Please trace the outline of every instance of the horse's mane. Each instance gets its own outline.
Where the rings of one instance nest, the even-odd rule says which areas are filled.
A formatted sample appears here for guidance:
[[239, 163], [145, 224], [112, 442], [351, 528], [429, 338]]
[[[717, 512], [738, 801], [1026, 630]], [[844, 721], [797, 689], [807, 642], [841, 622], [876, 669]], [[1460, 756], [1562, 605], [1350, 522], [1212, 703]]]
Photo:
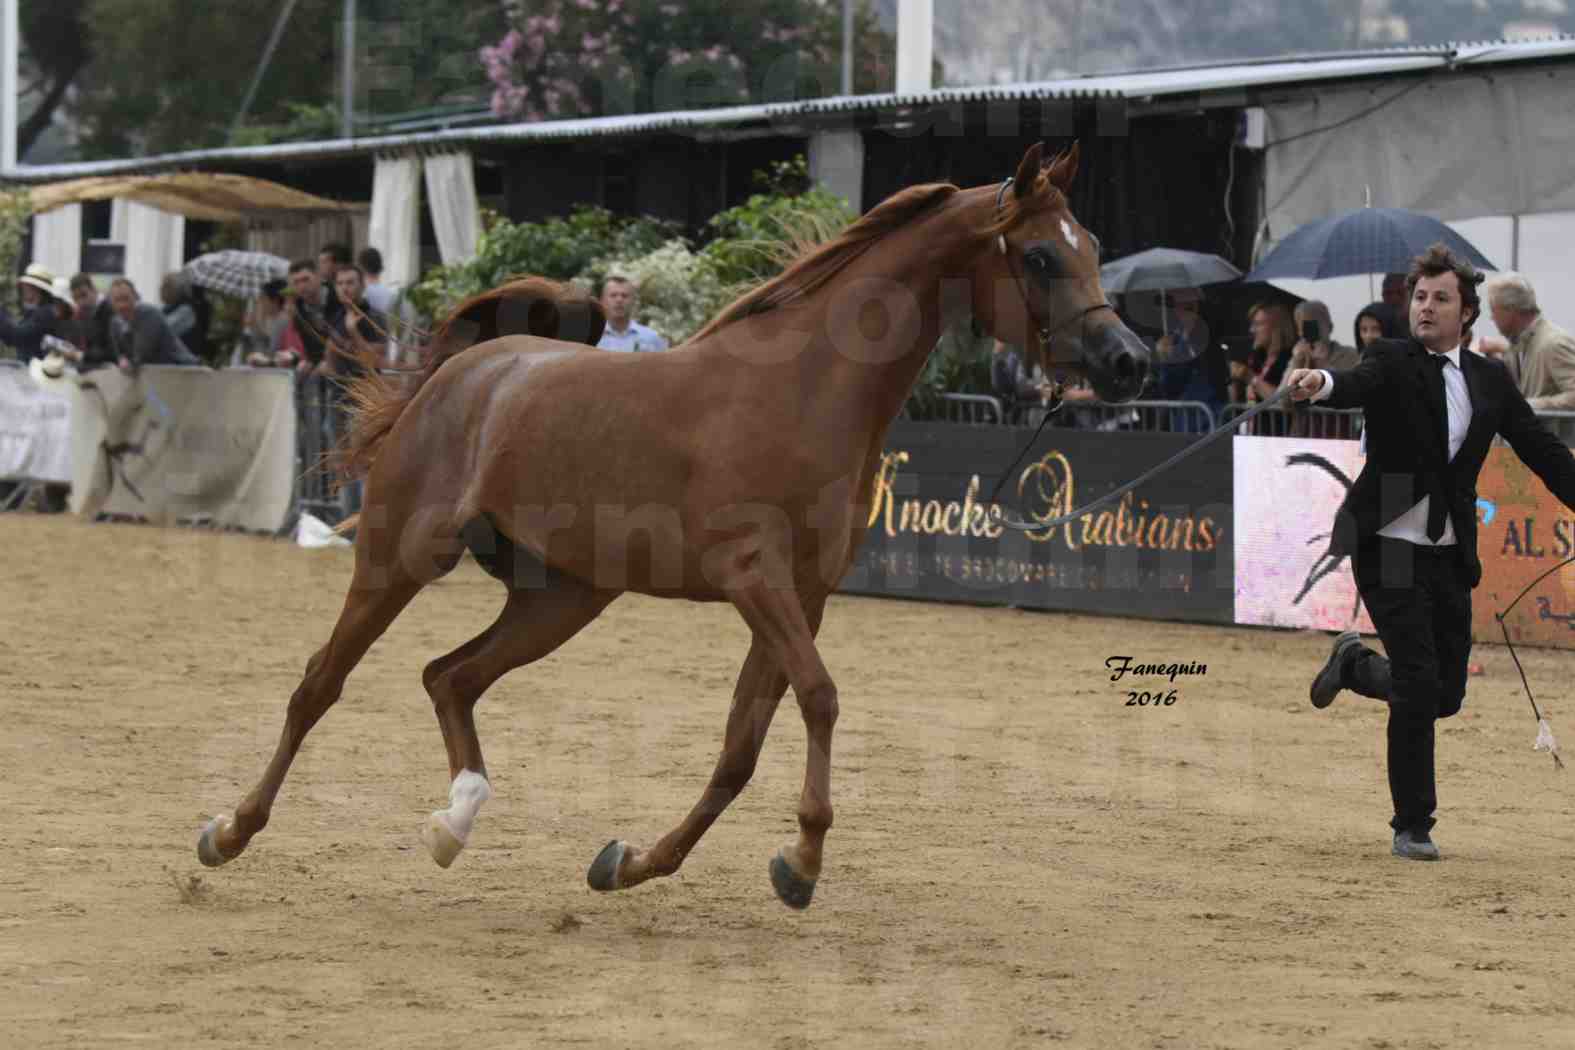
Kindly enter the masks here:
[[856, 220], [831, 240], [803, 246], [780, 274], [756, 286], [736, 299], [692, 337], [690, 341], [702, 338], [740, 319], [772, 310], [819, 288], [860, 256], [879, 239], [959, 191], [958, 187], [949, 183], [932, 183], [913, 186], [898, 192]]

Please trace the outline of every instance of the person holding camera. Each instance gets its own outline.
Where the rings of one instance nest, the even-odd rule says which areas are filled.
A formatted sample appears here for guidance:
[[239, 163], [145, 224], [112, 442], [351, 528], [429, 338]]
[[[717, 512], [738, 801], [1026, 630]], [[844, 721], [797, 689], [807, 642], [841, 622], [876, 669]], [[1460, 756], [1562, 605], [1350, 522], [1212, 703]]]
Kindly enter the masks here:
[[[1332, 319], [1326, 304], [1317, 300], [1307, 300], [1295, 307], [1294, 318], [1300, 338], [1292, 347], [1289, 369], [1323, 369], [1340, 370], [1357, 366], [1361, 354], [1355, 349], [1332, 340]], [[1280, 386], [1288, 385], [1288, 373]]]
[[[1361, 352], [1332, 340], [1332, 320], [1326, 304], [1317, 300], [1305, 300], [1294, 309], [1294, 319], [1300, 337], [1291, 350], [1289, 367], [1279, 386], [1289, 386], [1289, 375], [1296, 370], [1315, 369], [1341, 370], [1354, 367], [1361, 361]], [[1286, 436], [1309, 437], [1353, 438], [1353, 421], [1351, 417], [1319, 418], [1303, 413], [1294, 415], [1287, 421]]]

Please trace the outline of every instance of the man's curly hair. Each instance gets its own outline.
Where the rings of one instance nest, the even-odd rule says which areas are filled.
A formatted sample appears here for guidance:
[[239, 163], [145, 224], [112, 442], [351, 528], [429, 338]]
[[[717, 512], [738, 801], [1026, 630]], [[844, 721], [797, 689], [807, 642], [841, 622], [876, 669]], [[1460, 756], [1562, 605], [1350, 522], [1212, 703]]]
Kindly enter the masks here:
[[[1481, 314], [1478, 287], [1486, 277], [1469, 262], [1456, 256], [1447, 246], [1440, 242], [1433, 245], [1423, 253], [1414, 258], [1406, 278], [1407, 302], [1414, 298], [1417, 282], [1424, 277], [1436, 277], [1452, 272], [1457, 276], [1462, 306], [1462, 341], [1470, 341], [1472, 327]], [[1465, 313], [1467, 309], [1471, 311], [1468, 319]]]

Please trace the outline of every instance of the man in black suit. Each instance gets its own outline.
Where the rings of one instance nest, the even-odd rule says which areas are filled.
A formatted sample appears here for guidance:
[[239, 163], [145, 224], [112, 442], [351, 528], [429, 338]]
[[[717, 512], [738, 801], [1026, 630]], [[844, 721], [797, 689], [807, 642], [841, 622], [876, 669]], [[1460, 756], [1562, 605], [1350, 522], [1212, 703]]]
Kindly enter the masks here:
[[1356, 631], [1339, 635], [1328, 662], [1311, 685], [1312, 704], [1323, 709], [1343, 687], [1388, 703], [1388, 771], [1393, 804], [1393, 854], [1410, 859], [1435, 860], [1440, 855], [1430, 836], [1435, 807], [1434, 722], [1459, 712], [1464, 697], [1471, 640], [1471, 592], [1483, 574], [1477, 551], [1476, 480], [1495, 434], [1500, 434], [1563, 504], [1575, 510], [1575, 457], [1537, 418], [1503, 366], [1460, 347], [1479, 313], [1479, 272], [1438, 244], [1415, 260], [1407, 278], [1411, 339], [1376, 342], [1356, 367], [1341, 372], [1299, 368], [1288, 378], [1295, 400], [1314, 400], [1336, 408], [1364, 407], [1367, 461], [1336, 517], [1329, 552], [1350, 555], [1358, 588], [1389, 658], [1362, 645]]

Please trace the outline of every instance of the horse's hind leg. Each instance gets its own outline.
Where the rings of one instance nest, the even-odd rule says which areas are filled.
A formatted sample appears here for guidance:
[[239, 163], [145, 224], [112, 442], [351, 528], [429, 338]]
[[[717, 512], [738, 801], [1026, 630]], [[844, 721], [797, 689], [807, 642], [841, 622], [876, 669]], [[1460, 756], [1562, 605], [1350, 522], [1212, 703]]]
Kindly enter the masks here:
[[[393, 537], [385, 530], [363, 530], [357, 544], [357, 564], [345, 602], [328, 642], [309, 659], [303, 679], [289, 701], [282, 733], [275, 752], [258, 783], [232, 813], [214, 817], [199, 837], [198, 854], [202, 863], [213, 868], [235, 858], [268, 823], [273, 804], [293, 760], [309, 731], [339, 697], [346, 677], [425, 583], [449, 571], [459, 559], [458, 545], [433, 535], [394, 556], [385, 540]], [[411, 571], [416, 554], [428, 555], [418, 575]]]
[[451, 781], [449, 807], [432, 813], [422, 831], [422, 839], [436, 862], [446, 869], [464, 847], [477, 812], [491, 793], [474, 720], [474, 708], [483, 693], [507, 672], [550, 654], [600, 614], [619, 592], [597, 590], [573, 578], [546, 569], [545, 585], [510, 587], [506, 604], [495, 622], [476, 638], [426, 666], [422, 679], [431, 699], [448, 752]]

